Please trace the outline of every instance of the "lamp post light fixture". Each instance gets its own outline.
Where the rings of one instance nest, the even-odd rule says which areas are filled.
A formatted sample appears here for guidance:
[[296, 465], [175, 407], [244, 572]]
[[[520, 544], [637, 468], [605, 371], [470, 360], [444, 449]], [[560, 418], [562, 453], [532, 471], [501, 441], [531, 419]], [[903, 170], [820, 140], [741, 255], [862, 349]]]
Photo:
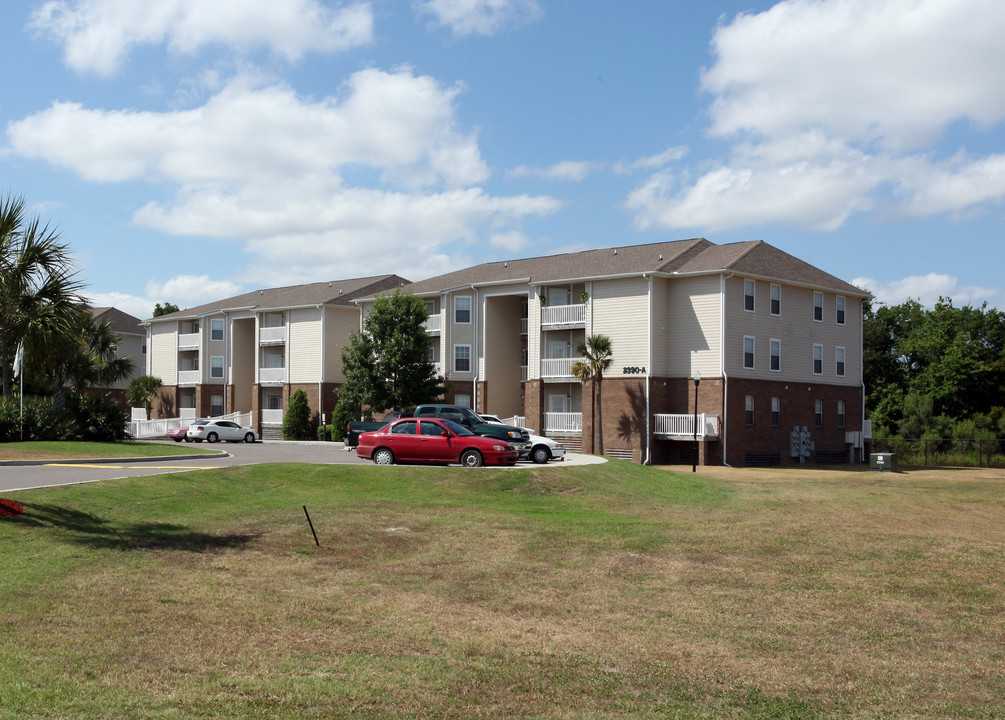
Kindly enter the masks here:
[[700, 371], [696, 369], [693, 376], [695, 391], [694, 420], [693, 431], [693, 463], [692, 472], [695, 473], [697, 464], [698, 454], [698, 389], [701, 378]]

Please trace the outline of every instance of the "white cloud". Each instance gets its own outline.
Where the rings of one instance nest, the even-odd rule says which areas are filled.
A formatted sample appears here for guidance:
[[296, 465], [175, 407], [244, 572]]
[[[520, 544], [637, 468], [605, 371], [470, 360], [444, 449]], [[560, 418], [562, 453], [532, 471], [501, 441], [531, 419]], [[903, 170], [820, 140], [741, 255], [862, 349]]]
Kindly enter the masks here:
[[474, 34], [492, 36], [508, 26], [533, 22], [540, 18], [542, 12], [537, 0], [423, 0], [412, 3], [418, 13], [434, 16], [436, 25], [449, 27], [455, 36], [464, 36]]
[[940, 297], [952, 299], [955, 306], [959, 307], [969, 304], [978, 306], [986, 301], [991, 305], [1001, 308], [1005, 307], [1005, 288], [989, 288], [973, 286], [960, 286], [958, 278], [947, 274], [931, 273], [920, 276], [912, 276], [886, 283], [882, 283], [871, 278], [862, 277], [851, 280], [853, 284], [872, 293], [877, 302], [887, 305], [898, 305], [910, 299], [916, 300], [926, 307], [933, 307]]
[[517, 231], [502, 233], [497, 233], [490, 236], [489, 241], [492, 246], [498, 248], [508, 251], [510, 253], [517, 253], [530, 244], [530, 241], [524, 233]]
[[596, 163], [581, 161], [563, 161], [545, 168], [536, 168], [523, 165], [514, 168], [507, 173], [509, 177], [516, 178], [537, 177], [552, 180], [579, 182], [587, 178], [590, 173], [599, 167]]
[[148, 298], [117, 292], [110, 293], [90, 293], [88, 298], [92, 307], [114, 307], [133, 316], [142, 320], [152, 317], [155, 303], [164, 301], [152, 301]]
[[213, 280], [207, 275], [179, 275], [164, 282], [150, 281], [146, 284], [144, 297], [119, 292], [103, 293], [88, 293], [91, 306], [100, 307], [114, 307], [142, 320], [152, 317], [155, 304], [173, 303], [182, 309], [189, 308], [239, 294], [243, 291], [242, 286], [233, 282], [222, 280]]
[[712, 94], [709, 135], [735, 143], [729, 157], [692, 173], [658, 171], [631, 193], [626, 203], [638, 227], [697, 227], [704, 231], [778, 222], [818, 230], [836, 230], [853, 214], [871, 212], [910, 217], [966, 213], [1005, 200], [1005, 160], [1002, 155], [946, 157], [936, 146], [952, 124], [960, 131], [978, 134], [1005, 119], [1005, 96], [1000, 91], [999, 68], [1005, 64], [1005, 5], [995, 0], [787, 0], [762, 13], [743, 13], [717, 27], [712, 44], [716, 62], [702, 73], [702, 88]]
[[167, 44], [174, 52], [192, 53], [206, 45], [221, 44], [240, 50], [266, 48], [290, 61], [298, 60], [305, 52], [333, 52], [371, 43], [373, 34], [373, 14], [369, 2], [362, 2], [332, 9], [318, 0], [213, 0], [159, 0], [155, 2], [136, 2], [132, 0], [49, 0], [33, 14], [29, 27], [37, 33], [51, 36], [63, 45], [65, 63], [76, 70], [108, 75], [117, 71], [133, 48], [143, 45]]

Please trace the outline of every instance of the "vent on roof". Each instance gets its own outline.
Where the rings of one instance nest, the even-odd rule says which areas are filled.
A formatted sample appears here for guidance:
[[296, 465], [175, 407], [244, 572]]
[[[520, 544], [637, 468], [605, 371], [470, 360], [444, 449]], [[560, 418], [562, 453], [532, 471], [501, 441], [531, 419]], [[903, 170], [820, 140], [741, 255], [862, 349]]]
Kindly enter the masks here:
[[613, 254], [616, 255], [617, 255], [617, 249], [614, 249]]
[[661, 253], [659, 256], [659, 260], [662, 261], [663, 257]]

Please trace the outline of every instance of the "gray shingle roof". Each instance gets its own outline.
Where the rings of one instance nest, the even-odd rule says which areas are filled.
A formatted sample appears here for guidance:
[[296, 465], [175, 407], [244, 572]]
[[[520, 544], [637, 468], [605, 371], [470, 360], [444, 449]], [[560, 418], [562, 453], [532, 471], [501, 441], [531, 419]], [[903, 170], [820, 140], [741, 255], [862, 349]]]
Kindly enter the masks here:
[[122, 334], [146, 335], [146, 332], [141, 323], [140, 319], [113, 307], [90, 307], [89, 310], [92, 316], [95, 320], [108, 322], [111, 328], [115, 333]]
[[314, 305], [329, 305], [355, 307], [352, 301], [357, 298], [375, 295], [408, 284], [407, 280], [396, 275], [391, 274], [377, 276], [320, 282], [300, 285], [257, 290], [210, 303], [149, 319], [145, 322], [156, 322], [197, 317], [224, 311], [245, 309], [254, 310], [278, 309]]

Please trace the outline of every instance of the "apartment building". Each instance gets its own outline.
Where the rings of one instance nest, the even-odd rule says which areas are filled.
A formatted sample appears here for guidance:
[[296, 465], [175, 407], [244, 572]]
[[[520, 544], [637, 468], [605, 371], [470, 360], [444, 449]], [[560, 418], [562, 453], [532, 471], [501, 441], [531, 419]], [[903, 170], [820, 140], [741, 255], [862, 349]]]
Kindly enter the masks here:
[[360, 323], [360, 308], [353, 300], [392, 290], [408, 282], [394, 274], [259, 290], [145, 320], [148, 350], [146, 372], [161, 379], [163, 387], [154, 405], [154, 416], [192, 418], [250, 411], [263, 438], [281, 435], [282, 419], [292, 393], [303, 388], [314, 414], [329, 416], [337, 401], [337, 390], [344, 381], [341, 365], [341, 350]]
[[[718, 245], [700, 238], [482, 264], [404, 286], [425, 301], [431, 313], [426, 327], [435, 339], [431, 357], [449, 381], [446, 400], [500, 416], [524, 415], [526, 425], [592, 453], [594, 424], [601, 421], [606, 453], [640, 462], [699, 462], [738, 465], [860, 460], [865, 402], [862, 369], [864, 291], [761, 241]], [[595, 418], [591, 391], [571, 375], [577, 347], [587, 336], [602, 333], [612, 338], [613, 362], [601, 385], [602, 412]], [[364, 313], [373, 298], [359, 296]]]

